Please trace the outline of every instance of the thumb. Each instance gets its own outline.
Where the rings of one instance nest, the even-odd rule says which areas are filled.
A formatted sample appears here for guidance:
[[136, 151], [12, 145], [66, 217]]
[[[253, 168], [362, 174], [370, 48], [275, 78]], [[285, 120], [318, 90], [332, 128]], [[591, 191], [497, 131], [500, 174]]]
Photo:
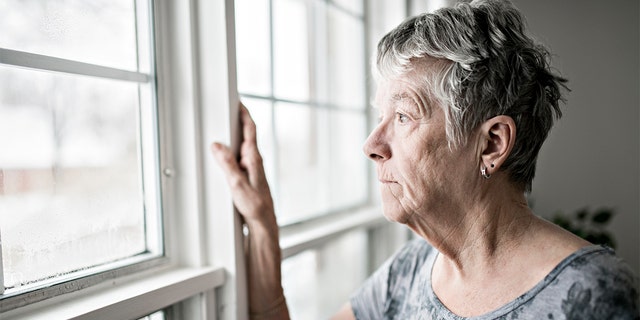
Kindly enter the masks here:
[[238, 163], [234, 154], [229, 147], [218, 142], [214, 142], [211, 146], [211, 150], [217, 162], [222, 169], [228, 181], [232, 188], [238, 187], [243, 188], [242, 184], [248, 183], [247, 180], [246, 175], [240, 167]]

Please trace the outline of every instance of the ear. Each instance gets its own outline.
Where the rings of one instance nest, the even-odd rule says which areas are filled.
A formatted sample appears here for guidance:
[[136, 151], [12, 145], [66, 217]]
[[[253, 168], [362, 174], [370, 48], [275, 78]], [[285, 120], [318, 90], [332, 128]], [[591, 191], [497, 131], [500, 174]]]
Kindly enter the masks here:
[[512, 151], [516, 137], [516, 128], [514, 120], [510, 116], [501, 115], [492, 118], [488, 120], [480, 126], [480, 137], [483, 142], [481, 145], [481, 165], [486, 169], [488, 174], [494, 174], [506, 160]]

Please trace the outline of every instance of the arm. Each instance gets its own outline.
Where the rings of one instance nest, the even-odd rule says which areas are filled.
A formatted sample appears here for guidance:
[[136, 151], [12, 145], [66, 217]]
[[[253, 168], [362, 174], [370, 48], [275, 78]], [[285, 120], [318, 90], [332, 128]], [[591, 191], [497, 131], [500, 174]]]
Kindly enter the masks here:
[[245, 250], [247, 257], [247, 272], [249, 288], [250, 319], [288, 319], [289, 315], [281, 283], [281, 251], [279, 245], [278, 228], [272, 199], [265, 175], [261, 156], [257, 148], [255, 124], [251, 118], [247, 109], [241, 104], [240, 108], [243, 138], [240, 150], [240, 160], [236, 162], [236, 157], [228, 147], [218, 143], [212, 144], [211, 149], [217, 161], [224, 172], [230, 187], [235, 206], [242, 216], [249, 230], [249, 234], [245, 239]]
[[[255, 124], [246, 108], [241, 104], [240, 112], [243, 134], [243, 139], [240, 149], [240, 160], [238, 161], [231, 150], [226, 146], [219, 143], [213, 143], [211, 147], [213, 154], [226, 176], [236, 208], [242, 216], [249, 230], [249, 234], [245, 239], [245, 248], [249, 289], [250, 319], [289, 319], [289, 314], [281, 283], [281, 251], [279, 245], [279, 232], [270, 191], [265, 175], [261, 156], [257, 147]], [[348, 302], [331, 318], [335, 320], [355, 320], [351, 306]]]

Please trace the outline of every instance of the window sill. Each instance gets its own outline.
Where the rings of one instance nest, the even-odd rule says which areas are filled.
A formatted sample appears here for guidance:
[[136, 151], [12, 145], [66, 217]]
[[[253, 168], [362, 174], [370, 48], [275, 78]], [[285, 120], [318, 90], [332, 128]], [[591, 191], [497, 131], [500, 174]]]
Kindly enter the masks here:
[[221, 268], [174, 268], [162, 271], [158, 274], [127, 282], [126, 278], [115, 280], [97, 290], [78, 291], [71, 294], [50, 299], [8, 312], [2, 315], [2, 320], [9, 320], [28, 319], [32, 320], [43, 319], [134, 319], [142, 317], [190, 297], [223, 285], [225, 281], [225, 271]]

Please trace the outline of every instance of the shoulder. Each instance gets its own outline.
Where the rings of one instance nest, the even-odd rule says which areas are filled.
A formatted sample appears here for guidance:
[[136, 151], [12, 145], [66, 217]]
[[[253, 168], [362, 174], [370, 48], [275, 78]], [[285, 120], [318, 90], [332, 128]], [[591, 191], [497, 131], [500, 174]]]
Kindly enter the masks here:
[[561, 308], [566, 315], [574, 315], [577, 319], [581, 315], [585, 316], [589, 315], [588, 319], [628, 319], [630, 314], [634, 320], [638, 314], [638, 281], [637, 277], [628, 265], [616, 255], [612, 249], [599, 246], [590, 246], [582, 249], [575, 253], [560, 264], [549, 276], [556, 278], [551, 281], [550, 290], [557, 290], [561, 299]]
[[564, 261], [558, 268], [562, 270], [558, 274], [567, 278], [587, 284], [604, 290], [611, 289], [612, 284], [624, 284], [624, 287], [635, 288], [638, 284], [638, 280], [636, 275], [631, 269], [627, 263], [617, 256], [611, 248], [600, 246], [590, 246], [581, 249]]
[[376, 319], [383, 318], [387, 315], [398, 314], [411, 291], [414, 283], [420, 278], [419, 273], [423, 266], [438, 252], [423, 239], [416, 239], [408, 242], [383, 264], [356, 292], [350, 299], [352, 310], [357, 319]]
[[386, 261], [371, 277], [383, 281], [390, 287], [412, 280], [417, 272], [429, 259], [437, 254], [437, 251], [427, 242], [422, 237], [408, 242]]
[[389, 286], [391, 287], [404, 284], [408, 282], [412, 282], [416, 275], [422, 268], [422, 266], [430, 260], [429, 258], [437, 255], [437, 250], [432, 247], [427, 241], [421, 238], [419, 238], [409, 242], [403, 247], [390, 259], [388, 272]]

